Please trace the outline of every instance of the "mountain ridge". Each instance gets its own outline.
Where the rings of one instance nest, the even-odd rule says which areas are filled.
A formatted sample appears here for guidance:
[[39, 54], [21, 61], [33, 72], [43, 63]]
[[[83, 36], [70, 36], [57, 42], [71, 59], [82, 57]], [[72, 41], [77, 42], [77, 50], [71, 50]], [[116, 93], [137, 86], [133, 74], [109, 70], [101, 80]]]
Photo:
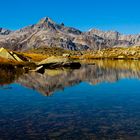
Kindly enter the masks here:
[[48, 17], [44, 17], [35, 24], [30, 25], [15, 31], [7, 30], [9, 29], [0, 28], [0, 47], [3, 47], [12, 50], [20, 51], [24, 51], [38, 48], [42, 46], [51, 47], [58, 47], [71, 50], [99, 50], [105, 48], [120, 47], [124, 47], [139, 46], [140, 44], [140, 34], [130, 35], [125, 35], [120, 33], [116, 31], [103, 31], [96, 29], [92, 29], [88, 31], [84, 32], [83, 32], [78, 29], [72, 27], [68, 27], [63, 24], [65, 23], [58, 24]]

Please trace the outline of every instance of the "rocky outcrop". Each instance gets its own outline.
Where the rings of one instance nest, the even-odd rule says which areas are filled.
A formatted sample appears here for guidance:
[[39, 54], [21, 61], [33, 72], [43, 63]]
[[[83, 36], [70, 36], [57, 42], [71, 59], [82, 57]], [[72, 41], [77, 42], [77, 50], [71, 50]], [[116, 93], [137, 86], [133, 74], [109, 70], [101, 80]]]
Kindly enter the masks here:
[[6, 30], [2, 28], [0, 28], [0, 47], [9, 48], [7, 49], [13, 50], [24, 51], [36, 48], [40, 48], [41, 46], [52, 47], [58, 47], [71, 50], [88, 50], [92, 49], [95, 50], [99, 50], [104, 48], [108, 48], [116, 46], [128, 47], [129, 46], [135, 46], [140, 45], [140, 35], [123, 35], [118, 32], [108, 31], [106, 32], [94, 29], [87, 32], [83, 32], [77, 29], [71, 27], [67, 27], [62, 23], [63, 24], [58, 24], [54, 22], [54, 21], [47, 17], [46, 17], [42, 19], [36, 24], [34, 24], [30, 26], [28, 26], [19, 30], [14, 31]]
[[27, 58], [22, 56], [23, 55], [20, 55], [14, 52], [7, 50], [4, 48], [0, 48], [0, 57], [8, 60], [12, 60], [16, 61], [21, 62], [27, 61]]
[[[41, 66], [42, 66], [45, 68], [43, 69], [48, 68], [57, 68], [64, 67], [67, 68], [65, 67], [70, 68], [80, 68], [81, 64], [79, 62], [75, 62], [69, 59], [70, 58], [62, 57], [57, 57], [54, 56], [50, 57], [36, 64], [40, 67]], [[42, 67], [41, 68], [42, 70]], [[37, 69], [38, 71], [38, 68]]]

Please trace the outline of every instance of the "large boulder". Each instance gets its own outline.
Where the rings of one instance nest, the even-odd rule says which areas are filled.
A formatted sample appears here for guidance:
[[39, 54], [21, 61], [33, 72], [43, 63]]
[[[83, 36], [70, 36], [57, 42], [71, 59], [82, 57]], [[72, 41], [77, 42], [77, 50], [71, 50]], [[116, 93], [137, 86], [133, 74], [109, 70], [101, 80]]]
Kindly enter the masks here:
[[69, 59], [68, 58], [60, 57], [52, 56], [38, 63], [38, 65], [41, 65], [53, 63], [65, 63], [69, 61]]
[[82, 65], [78, 62], [75, 62], [69, 59], [70, 58], [63, 57], [53, 56], [51, 57], [50, 57], [36, 64], [39, 66], [43, 65], [45, 68], [52, 68], [63, 67], [78, 68]]

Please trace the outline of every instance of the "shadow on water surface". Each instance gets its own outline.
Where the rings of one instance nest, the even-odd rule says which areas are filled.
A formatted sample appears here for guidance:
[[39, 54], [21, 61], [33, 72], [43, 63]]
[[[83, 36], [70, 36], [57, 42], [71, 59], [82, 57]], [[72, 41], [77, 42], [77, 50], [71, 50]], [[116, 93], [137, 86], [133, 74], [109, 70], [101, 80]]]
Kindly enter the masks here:
[[[91, 61], [87, 61], [88, 65], [83, 64], [80, 69], [46, 69], [43, 74], [34, 72], [24, 73], [19, 69], [7, 69], [1, 68], [2, 75], [1, 76], [2, 80], [1, 85], [12, 83], [11, 85], [13, 89], [4, 90], [0, 89], [0, 93], [7, 93], [5, 94], [0, 94], [0, 139], [5, 140], [39, 140], [104, 140], [139, 140], [140, 138], [140, 97], [139, 86], [140, 82], [136, 79], [140, 78], [140, 61], [109, 61], [94, 61], [96, 65], [90, 65]], [[53, 96], [47, 97], [38, 94], [33, 94], [37, 92], [47, 96], [51, 95]]]

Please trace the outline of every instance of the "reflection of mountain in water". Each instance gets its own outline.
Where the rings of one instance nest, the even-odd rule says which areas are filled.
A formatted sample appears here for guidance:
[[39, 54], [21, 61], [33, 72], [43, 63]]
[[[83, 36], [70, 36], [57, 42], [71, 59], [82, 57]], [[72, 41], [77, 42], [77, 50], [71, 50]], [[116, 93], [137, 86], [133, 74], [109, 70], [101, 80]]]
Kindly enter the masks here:
[[93, 85], [98, 84], [104, 82], [115, 82], [120, 79], [125, 78], [140, 78], [140, 71], [139, 73], [140, 67], [140, 62], [136, 61], [132, 62], [133, 61], [98, 61], [96, 65], [83, 65], [80, 69], [70, 70], [60, 70], [62, 69], [56, 70], [45, 70], [45, 73], [43, 74], [33, 72], [26, 74], [22, 75], [16, 82], [20, 83], [22, 85], [36, 90], [45, 95], [49, 95], [55, 91], [64, 89], [65, 87], [75, 85], [83, 81], [93, 84]]

